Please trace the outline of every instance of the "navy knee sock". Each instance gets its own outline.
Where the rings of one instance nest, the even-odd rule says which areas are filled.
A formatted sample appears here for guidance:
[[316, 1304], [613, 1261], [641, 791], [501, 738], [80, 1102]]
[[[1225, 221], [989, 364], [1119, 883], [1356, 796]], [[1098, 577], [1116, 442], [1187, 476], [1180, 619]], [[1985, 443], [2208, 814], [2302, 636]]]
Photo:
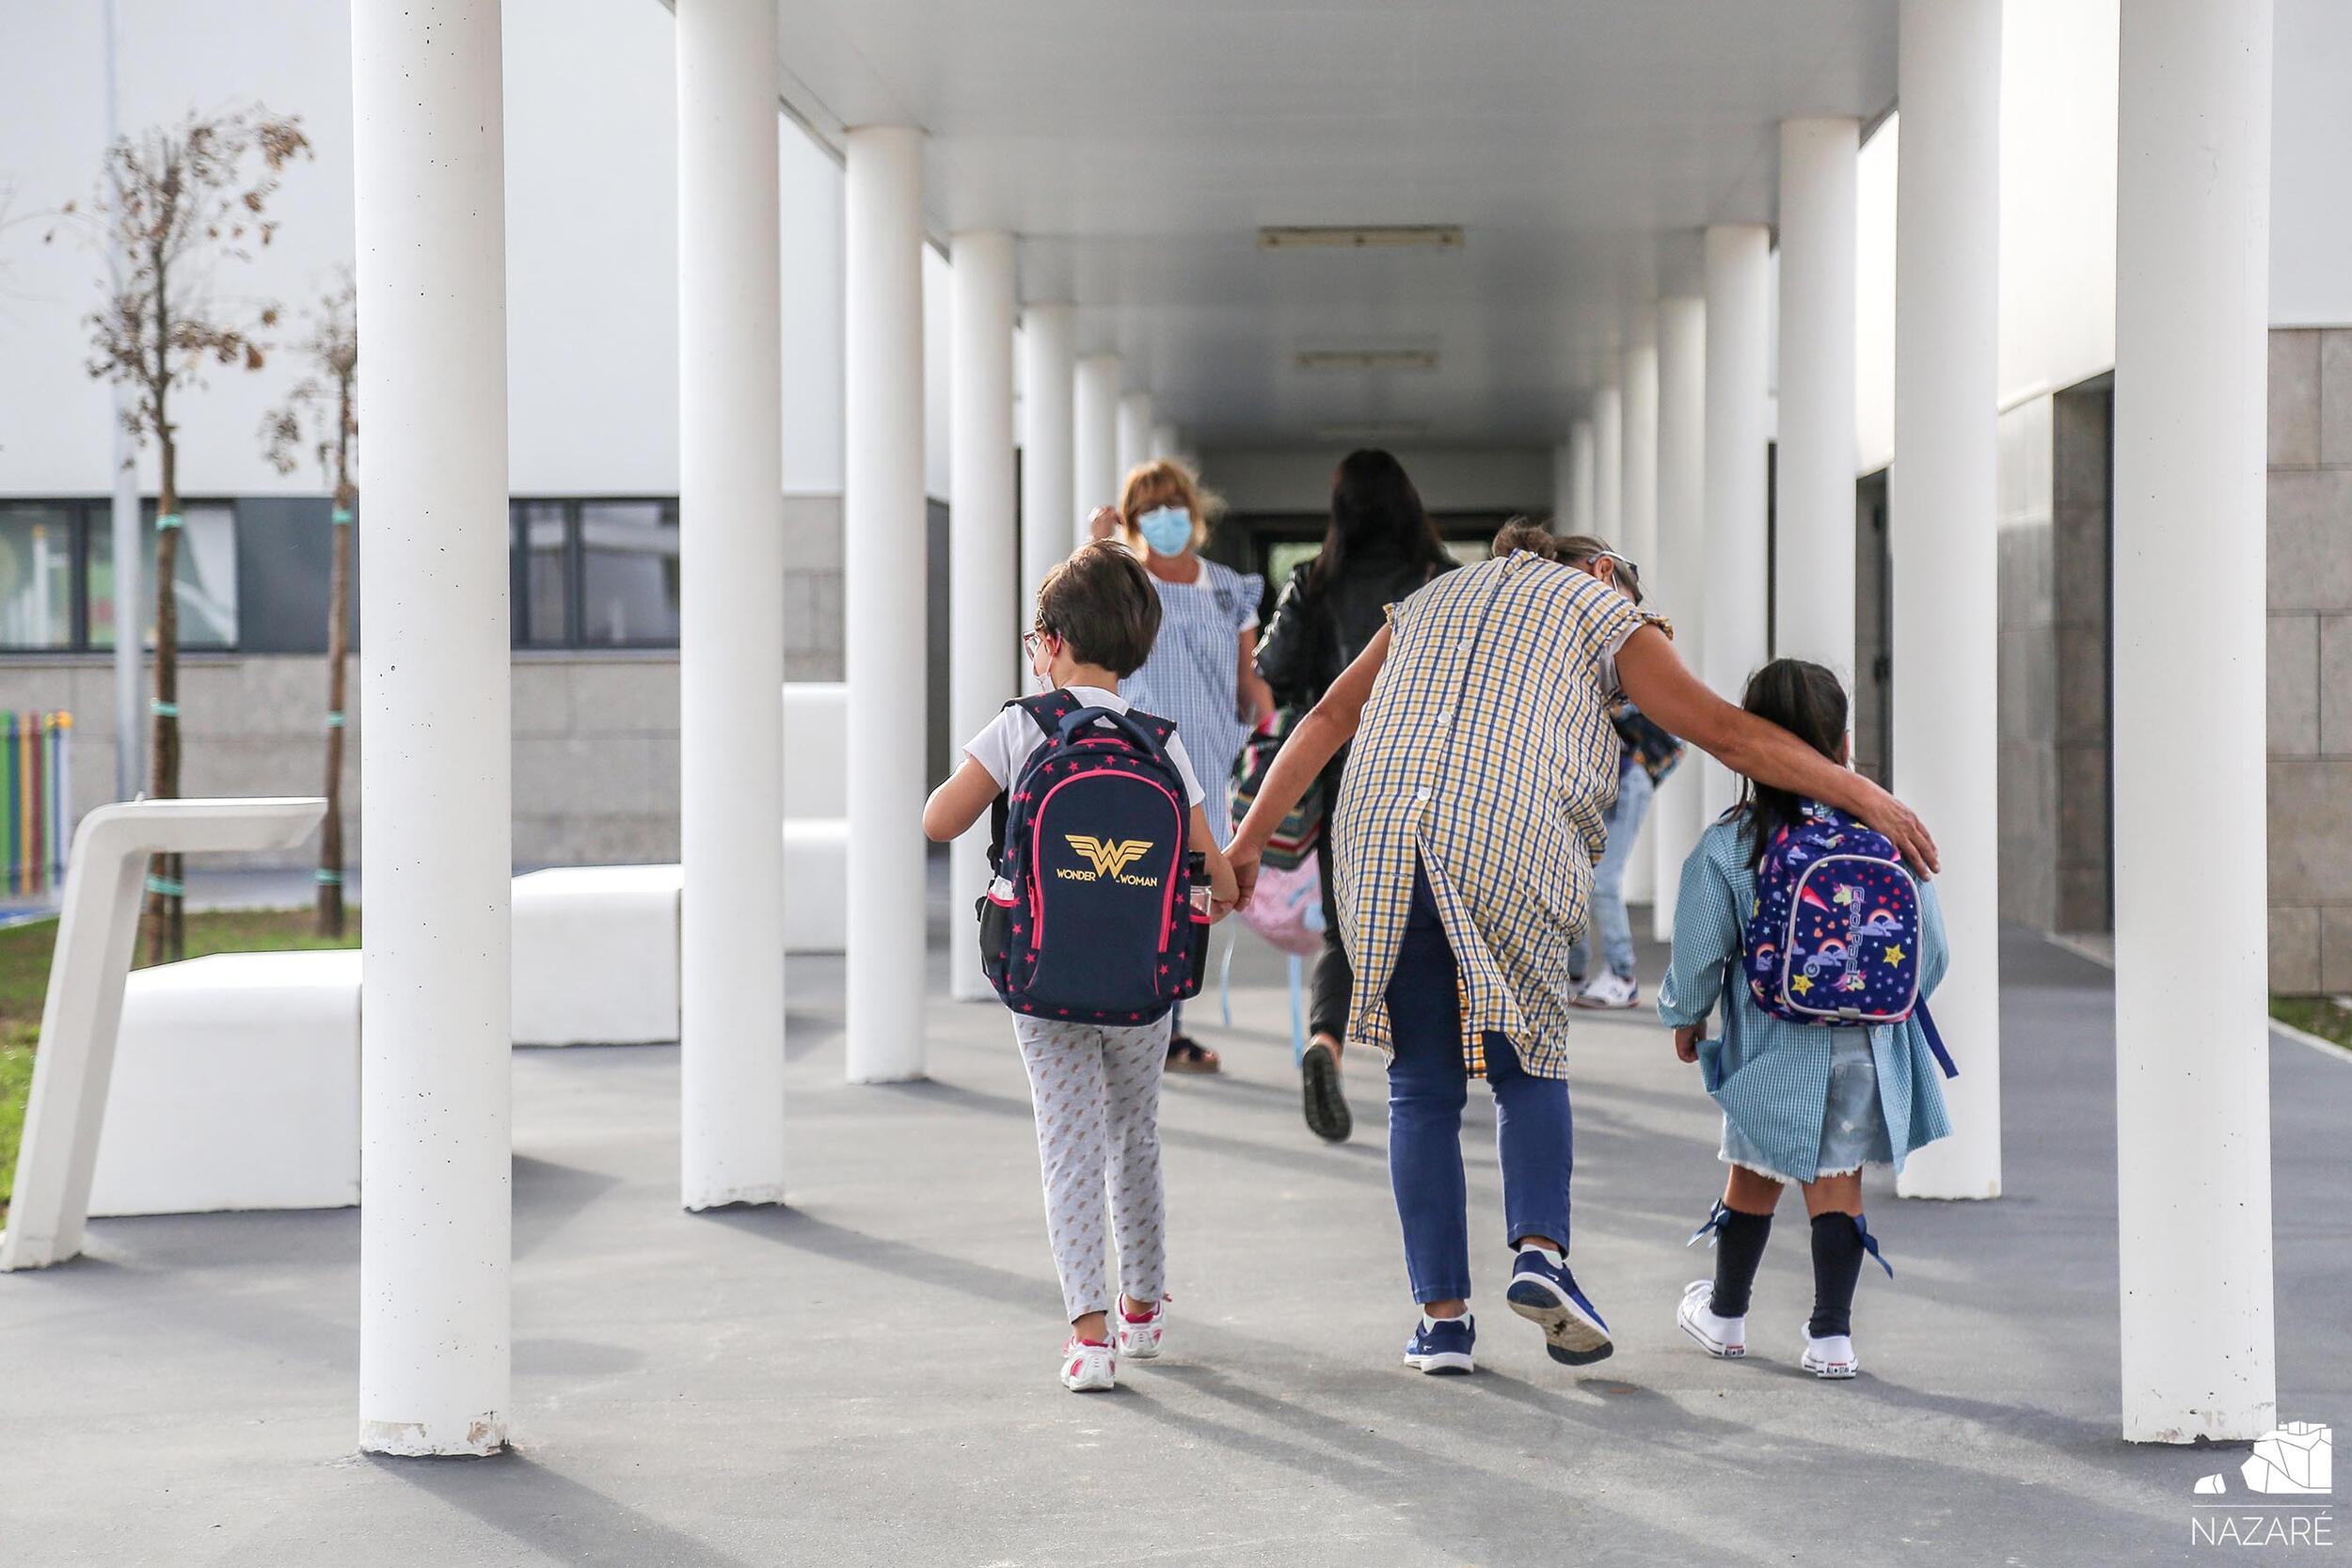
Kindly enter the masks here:
[[1815, 1279], [1815, 1302], [1807, 1329], [1815, 1338], [1850, 1334], [1852, 1301], [1865, 1252], [1865, 1230], [1858, 1217], [1838, 1212], [1817, 1215], [1811, 1221], [1811, 1249]]
[[1753, 1282], [1764, 1253], [1772, 1224], [1772, 1215], [1748, 1213], [1724, 1209], [1716, 1223], [1715, 1273], [1709, 1309], [1721, 1318], [1741, 1318], [1748, 1311]]

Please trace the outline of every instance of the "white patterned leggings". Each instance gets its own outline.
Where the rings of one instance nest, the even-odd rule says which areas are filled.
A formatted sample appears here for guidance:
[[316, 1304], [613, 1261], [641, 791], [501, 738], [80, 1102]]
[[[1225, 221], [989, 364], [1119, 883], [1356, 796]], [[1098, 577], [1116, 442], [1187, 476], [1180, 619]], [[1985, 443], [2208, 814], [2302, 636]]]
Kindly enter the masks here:
[[1032, 1088], [1049, 1238], [1069, 1319], [1111, 1309], [1112, 1302], [1104, 1252], [1107, 1235], [1116, 1238], [1121, 1291], [1137, 1301], [1156, 1302], [1164, 1292], [1164, 1214], [1157, 1114], [1170, 1026], [1167, 1017], [1141, 1027], [1074, 1024], [1014, 1015], [1015, 1030]]

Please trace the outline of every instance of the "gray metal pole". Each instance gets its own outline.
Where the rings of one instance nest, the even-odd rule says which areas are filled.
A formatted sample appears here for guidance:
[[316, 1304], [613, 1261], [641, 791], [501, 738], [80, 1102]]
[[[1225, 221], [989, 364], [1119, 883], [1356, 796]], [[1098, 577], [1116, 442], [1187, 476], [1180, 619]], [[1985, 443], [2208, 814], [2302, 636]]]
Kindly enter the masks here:
[[[126, 421], [133, 390], [119, 380], [113, 387], [114, 433], [111, 450], [114, 465], [111, 515], [115, 645], [113, 657], [116, 748], [116, 796], [122, 800], [135, 798], [144, 786], [143, 617], [139, 591], [143, 542], [135, 450]], [[104, 0], [105, 116], [110, 142], [120, 135], [118, 105], [116, 0]], [[118, 285], [123, 272], [119, 245], [110, 251], [109, 265]]]

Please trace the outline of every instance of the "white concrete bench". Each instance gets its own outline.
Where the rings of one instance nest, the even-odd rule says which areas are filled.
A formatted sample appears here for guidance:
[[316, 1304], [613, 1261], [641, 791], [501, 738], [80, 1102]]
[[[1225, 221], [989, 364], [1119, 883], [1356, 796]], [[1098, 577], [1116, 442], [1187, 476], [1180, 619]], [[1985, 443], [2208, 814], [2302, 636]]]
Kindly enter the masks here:
[[519, 1045], [617, 1044], [671, 1041], [679, 1037], [679, 938], [682, 871], [676, 864], [552, 868], [515, 877], [512, 886], [512, 1039]]
[[346, 951], [219, 954], [140, 970], [128, 977], [89, 1202], [92, 1215], [119, 1215], [345, 1207], [359, 1201], [359, 952]]
[[783, 873], [786, 895], [786, 947], [790, 953], [838, 953], [846, 945], [847, 819], [846, 751], [847, 687], [838, 683], [789, 683], [783, 690], [784, 777]]
[[[513, 1041], [519, 1045], [617, 1044], [670, 1041], [679, 1037], [681, 867], [669, 865], [562, 867], [529, 873], [514, 879], [512, 951]], [[791, 683], [781, 693], [785, 742], [780, 866], [787, 892], [786, 951], [795, 953], [840, 952], [845, 942], [844, 886], [847, 874], [845, 746], [847, 688], [839, 683]]]

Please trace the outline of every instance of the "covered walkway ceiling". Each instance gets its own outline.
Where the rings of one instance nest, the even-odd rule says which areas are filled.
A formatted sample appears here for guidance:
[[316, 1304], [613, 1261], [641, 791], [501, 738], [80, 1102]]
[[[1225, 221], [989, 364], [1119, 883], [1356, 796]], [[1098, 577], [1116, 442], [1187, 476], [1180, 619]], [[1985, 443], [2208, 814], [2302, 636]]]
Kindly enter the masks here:
[[[1895, 98], [1895, 0], [1474, 0], [1465, 3], [1071, 0], [780, 0], [780, 92], [788, 109], [837, 146], [843, 126], [900, 122], [927, 131], [926, 210], [935, 233], [1004, 227], [1021, 235], [1021, 297], [1079, 305], [1081, 351], [1120, 351], [1131, 387], [1149, 387], [1164, 417], [1207, 443], [1295, 440], [1375, 421], [1437, 439], [1553, 441], [1604, 370], [1631, 309], [1661, 291], [1695, 291], [1703, 224], [1773, 219], [1778, 120], [1804, 114], [1875, 117]], [[1262, 251], [1261, 225], [1460, 225], [1462, 249]], [[1434, 351], [1435, 370], [1301, 370], [1299, 353], [1366, 348]]]

